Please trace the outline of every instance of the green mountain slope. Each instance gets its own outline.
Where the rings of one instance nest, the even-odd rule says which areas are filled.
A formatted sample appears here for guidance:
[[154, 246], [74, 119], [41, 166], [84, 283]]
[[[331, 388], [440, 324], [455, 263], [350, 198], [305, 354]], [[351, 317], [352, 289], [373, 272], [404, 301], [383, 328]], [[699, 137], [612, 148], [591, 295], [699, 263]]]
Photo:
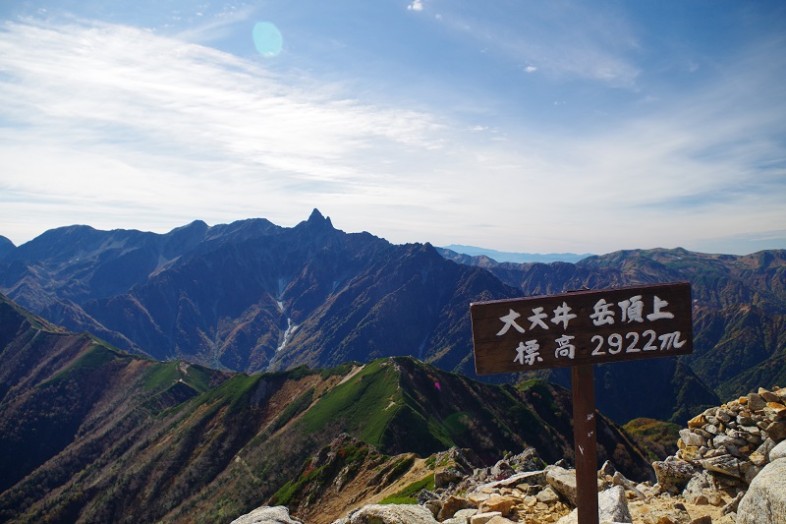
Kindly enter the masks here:
[[[342, 452], [351, 458], [340, 467], [376, 468], [374, 474], [390, 481], [413, 464], [401, 456], [411, 451], [421, 456], [456, 445], [472, 449], [480, 456], [496, 459], [502, 451], [534, 446], [546, 461], [572, 455], [569, 394], [537, 381], [520, 388], [482, 384], [403, 357], [319, 371], [297, 368], [286, 372], [249, 375], [221, 373], [181, 362], [160, 363], [126, 354], [92, 337], [56, 331], [1, 297], [0, 318], [5, 319], [0, 352], [4, 396], [0, 402], [0, 464], [3, 474], [0, 492], [0, 520], [12, 522], [225, 522], [275, 497], [293, 497], [310, 482], [330, 477], [304, 474], [303, 462], [345, 434], [358, 443]], [[641, 478], [650, 470], [640, 452], [614, 424], [600, 416], [600, 459], [613, 458], [630, 477]]]

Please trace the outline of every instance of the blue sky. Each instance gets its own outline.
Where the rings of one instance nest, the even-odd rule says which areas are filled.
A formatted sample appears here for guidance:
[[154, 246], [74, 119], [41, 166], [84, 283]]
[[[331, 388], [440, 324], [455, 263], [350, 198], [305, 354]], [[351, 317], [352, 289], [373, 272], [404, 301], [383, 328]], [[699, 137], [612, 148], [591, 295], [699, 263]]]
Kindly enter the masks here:
[[698, 251], [745, 254], [765, 248], [786, 248], [786, 10], [784, 2], [538, 1], [387, 0], [218, 2], [173, 0], [107, 1], [0, 1], [0, 233], [19, 245], [50, 228], [79, 223], [102, 229], [127, 228], [164, 232], [199, 218], [213, 224], [260, 216], [287, 227], [305, 219], [316, 206], [345, 232], [368, 231], [394, 242], [476, 245], [503, 251], [603, 253], [621, 249], [679, 246]]

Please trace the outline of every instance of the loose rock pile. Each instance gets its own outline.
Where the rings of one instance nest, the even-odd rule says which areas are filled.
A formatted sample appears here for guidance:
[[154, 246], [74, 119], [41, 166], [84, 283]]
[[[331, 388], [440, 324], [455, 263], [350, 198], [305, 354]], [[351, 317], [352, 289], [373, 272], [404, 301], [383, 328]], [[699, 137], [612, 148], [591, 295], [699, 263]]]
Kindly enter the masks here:
[[[710, 408], [689, 421], [688, 427], [680, 431], [677, 455], [652, 464], [658, 483], [636, 483], [626, 478], [607, 461], [598, 472], [598, 491], [600, 522], [650, 524], [786, 524], [786, 388], [763, 389], [717, 407]], [[471, 453], [453, 448], [436, 456], [435, 490], [420, 492], [418, 505], [367, 505], [332, 524], [572, 524], [577, 522], [575, 470], [566, 469], [564, 460], [547, 467], [532, 448], [506, 458], [489, 468], [478, 467], [479, 462]], [[247, 523], [299, 522], [282, 513], [276, 520], [265, 520], [261, 513]], [[284, 508], [270, 508], [283, 513]]]
[[[699, 500], [708, 487], [735, 494], [746, 491], [753, 480], [770, 461], [775, 459], [770, 455], [779, 442], [786, 440], [786, 388], [769, 390], [760, 387], [757, 393], [753, 393], [717, 407], [710, 408], [690, 420], [687, 428], [681, 429], [677, 455], [653, 464], [660, 487], [665, 491], [676, 494], [682, 491], [688, 500]], [[703, 490], [695, 489], [700, 484]]]
[[[435, 480], [435, 490], [420, 492], [420, 507], [428, 511], [419, 513], [416, 520], [408, 505], [366, 506], [337, 521], [332, 524], [514, 524], [539, 524], [543, 523], [576, 524], [578, 516], [575, 507], [577, 495], [575, 470], [565, 468], [560, 462], [545, 467], [532, 449], [500, 461], [492, 467], [468, 469], [469, 459], [459, 450], [453, 449], [446, 453], [450, 464]], [[680, 499], [661, 495], [659, 488], [650, 482], [636, 483], [626, 478], [607, 461], [598, 472], [599, 508], [600, 522], [633, 522], [645, 524], [709, 524], [713, 521], [706, 511], [692, 509], [700, 515], [692, 516]], [[731, 516], [713, 522], [730, 524], [734, 522]]]

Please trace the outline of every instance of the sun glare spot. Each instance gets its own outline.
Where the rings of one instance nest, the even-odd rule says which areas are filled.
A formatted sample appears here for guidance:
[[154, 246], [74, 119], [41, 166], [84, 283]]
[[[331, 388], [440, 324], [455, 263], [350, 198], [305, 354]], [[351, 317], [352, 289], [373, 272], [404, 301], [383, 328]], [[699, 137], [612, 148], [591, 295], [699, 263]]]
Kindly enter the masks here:
[[279, 55], [283, 48], [283, 37], [276, 25], [270, 22], [257, 22], [254, 26], [252, 33], [254, 44], [257, 51], [262, 55], [266, 57], [274, 57]]

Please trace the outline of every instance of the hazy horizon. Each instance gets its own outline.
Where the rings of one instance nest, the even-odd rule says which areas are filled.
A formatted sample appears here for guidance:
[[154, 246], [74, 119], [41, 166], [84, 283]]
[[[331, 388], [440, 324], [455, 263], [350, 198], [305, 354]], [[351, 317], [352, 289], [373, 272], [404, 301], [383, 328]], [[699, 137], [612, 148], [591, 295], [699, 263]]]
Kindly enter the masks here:
[[[429, 243], [437, 247], [472, 256], [485, 255], [499, 262], [564, 261], [574, 263], [580, 259], [591, 256], [608, 254], [614, 251], [593, 253], [589, 252], [563, 251], [559, 252], [517, 251], [498, 250], [484, 246], [459, 244], [438, 244], [425, 240], [420, 243]], [[70, 224], [58, 226], [42, 232], [34, 237], [18, 244], [0, 232], [0, 237], [6, 238], [18, 247], [53, 229], [84, 226], [103, 231], [110, 231], [114, 229], [125, 230], [133, 230], [157, 234], [165, 234], [196, 222], [205, 222], [198, 218], [165, 231], [153, 231], [136, 228], [117, 228], [103, 229], [87, 224]], [[760, 247], [747, 252], [734, 252], [727, 250], [690, 250], [702, 253], [713, 254], [748, 255], [760, 251], [785, 248]], [[672, 248], [665, 248], [661, 246], [653, 246], [647, 247], [631, 246], [613, 251], [644, 249], [666, 249], [683, 248], [683, 246], [676, 246]], [[408, 242], [394, 242], [369, 230], [361, 230], [385, 239], [394, 244], [404, 244]], [[275, 224], [282, 227], [292, 227], [308, 219], [304, 218], [296, 223], [289, 225]], [[333, 224], [337, 229], [350, 233], [357, 233], [362, 231], [347, 231]], [[244, 220], [267, 219], [264, 217], [250, 217]], [[206, 224], [210, 227], [223, 225], [223, 223]], [[761, 245], [768, 246], [770, 241], [765, 240]], [[326, 218], [332, 220], [329, 215], [322, 215]], [[750, 245], [755, 247], [755, 242]]]

